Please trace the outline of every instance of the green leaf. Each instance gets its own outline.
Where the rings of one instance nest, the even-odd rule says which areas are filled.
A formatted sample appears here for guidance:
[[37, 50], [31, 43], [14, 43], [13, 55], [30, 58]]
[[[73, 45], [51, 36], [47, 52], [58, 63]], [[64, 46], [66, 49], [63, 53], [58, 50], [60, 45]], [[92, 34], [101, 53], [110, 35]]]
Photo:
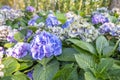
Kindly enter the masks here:
[[21, 72], [17, 72], [12, 76], [13, 80], [29, 80], [29, 79], [26, 75]]
[[12, 76], [5, 76], [1, 78], [0, 79], [1, 80], [13, 80]]
[[113, 61], [114, 63], [113, 59], [109, 58], [103, 58], [99, 61], [101, 62], [97, 65], [97, 72], [101, 74], [108, 71], [113, 65]]
[[112, 55], [113, 53], [113, 48], [115, 47], [111, 46], [106, 46], [108, 47], [103, 48], [103, 56], [108, 57]]
[[20, 63], [20, 69], [18, 70], [24, 70], [32, 66], [33, 64], [33, 62], [24, 62]]
[[4, 46], [6, 48], [10, 48], [14, 46], [14, 43], [5, 43]]
[[96, 55], [96, 51], [94, 47], [94, 46], [89, 43], [79, 40], [75, 39], [70, 39], [66, 40], [71, 42], [75, 45], [82, 49], [87, 51], [95, 55]]
[[65, 23], [66, 21], [66, 19], [65, 14], [61, 13], [56, 13], [55, 15], [59, 21], [62, 21], [60, 22]]
[[16, 71], [18, 71], [18, 70], [20, 67], [20, 65], [17, 61], [17, 60], [11, 57], [9, 57], [4, 60], [2, 61], [4, 62], [2, 62], [5, 67], [3, 70], [3, 72], [6, 74], [4, 75], [9, 75]]
[[48, 58], [44, 58], [41, 60], [37, 60], [37, 62], [38, 62], [44, 66], [54, 58], [52, 57]]
[[63, 68], [57, 72], [53, 79], [54, 80], [78, 80], [77, 67], [73, 68], [73, 64], [69, 64], [65, 66]]
[[24, 40], [24, 35], [20, 32], [16, 32], [18, 33], [14, 34], [14, 39], [19, 42], [23, 42]]
[[85, 80], [97, 80], [95, 76], [89, 71], [86, 71], [84, 75], [85, 75]]
[[34, 32], [37, 32], [35, 31], [39, 29], [38, 28], [33, 26], [31, 26], [27, 28], [31, 30]]
[[99, 55], [101, 55], [103, 50], [103, 48], [106, 48], [104, 47], [109, 46], [109, 42], [107, 40], [104, 36], [101, 36], [97, 38], [96, 43], [96, 48]]
[[88, 68], [93, 68], [95, 64], [95, 62], [93, 56], [89, 55], [90, 54], [81, 53], [79, 54], [75, 54], [75, 58], [80, 68], [84, 69], [85, 70]]
[[33, 79], [36, 80], [52, 80], [53, 77], [57, 72], [59, 68], [59, 63], [57, 61], [53, 61], [51, 62], [45, 66], [43, 66], [40, 64], [36, 65], [34, 69], [33, 75]]
[[73, 48], [63, 48], [62, 54], [59, 56], [57, 56], [57, 60], [64, 61], [75, 61], [74, 53], [75, 54], [77, 54], [77, 51]]

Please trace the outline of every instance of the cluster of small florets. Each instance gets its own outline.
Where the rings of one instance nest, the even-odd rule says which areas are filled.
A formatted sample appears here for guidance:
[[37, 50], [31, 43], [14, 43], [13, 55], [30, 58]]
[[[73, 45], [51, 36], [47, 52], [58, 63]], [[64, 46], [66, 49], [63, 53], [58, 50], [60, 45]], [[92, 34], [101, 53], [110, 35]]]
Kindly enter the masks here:
[[7, 37], [11, 29], [11, 27], [10, 26], [2, 25], [0, 27], [0, 42], [6, 41], [7, 39]]
[[14, 19], [24, 16], [24, 13], [20, 10], [15, 10], [11, 8], [8, 6], [2, 6], [4, 7], [0, 8], [0, 24], [5, 24], [6, 20], [9, 20], [14, 21]]

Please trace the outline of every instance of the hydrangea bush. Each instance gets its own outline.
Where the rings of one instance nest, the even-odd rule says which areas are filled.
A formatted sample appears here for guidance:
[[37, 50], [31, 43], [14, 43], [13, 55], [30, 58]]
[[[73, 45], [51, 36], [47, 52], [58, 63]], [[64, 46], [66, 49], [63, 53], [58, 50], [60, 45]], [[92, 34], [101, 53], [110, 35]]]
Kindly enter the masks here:
[[105, 8], [99, 8], [95, 11], [89, 15], [83, 16], [70, 11], [71, 12], [66, 13], [47, 11], [48, 12], [42, 11], [36, 11], [33, 6], [29, 6], [24, 10], [15, 10], [7, 6], [3, 6], [5, 7], [0, 8], [0, 44], [0, 80], [23, 80], [21, 79], [28, 80], [119, 80], [120, 78], [120, 41], [120, 25], [119, 14], [113, 11], [111, 11]]

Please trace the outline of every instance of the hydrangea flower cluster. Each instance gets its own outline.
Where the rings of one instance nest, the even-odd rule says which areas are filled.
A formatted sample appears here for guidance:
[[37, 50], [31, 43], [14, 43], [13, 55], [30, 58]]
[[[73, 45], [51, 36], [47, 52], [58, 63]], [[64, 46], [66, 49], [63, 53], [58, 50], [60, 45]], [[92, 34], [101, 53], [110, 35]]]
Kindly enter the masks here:
[[52, 34], [45, 31], [39, 32], [38, 30], [36, 34], [36, 35], [32, 41], [31, 44], [30, 48], [31, 50], [31, 54], [34, 60], [35, 59], [41, 60], [45, 57], [51, 57], [52, 55], [56, 56], [61, 54], [62, 52], [62, 44], [59, 38], [56, 36]]
[[102, 23], [102, 24], [106, 22], [109, 22], [108, 18], [105, 16], [99, 13], [94, 13], [96, 14], [93, 14], [92, 18], [92, 22], [93, 24], [97, 24]]
[[30, 45], [27, 43], [22, 42], [18, 42], [14, 47], [10, 48], [6, 51], [6, 54], [9, 56], [11, 56], [18, 59], [19, 58], [21, 58], [27, 55], [30, 51], [29, 52], [30, 48]]
[[10, 26], [1, 25], [0, 28], [0, 42], [6, 41], [7, 40], [7, 36], [11, 29]]
[[7, 41], [10, 42], [15, 43], [18, 42], [14, 39], [14, 35], [19, 31], [16, 29], [12, 29], [14, 30], [10, 30], [7, 36]]
[[28, 21], [28, 25], [31, 26], [36, 26], [38, 24], [36, 22], [38, 18], [41, 18], [37, 15], [34, 15], [36, 16], [32, 16], [34, 17]]
[[57, 27], [49, 28], [51, 33], [52, 33], [60, 37], [61, 41], [62, 40], [70, 38], [77, 37], [87, 42], [90, 42], [94, 40], [98, 37], [99, 33], [97, 29], [93, 28], [95, 27], [93, 26], [80, 16], [75, 15], [77, 16], [75, 16], [74, 14], [74, 17], [72, 17], [73, 20], [71, 24], [70, 23], [68, 27], [68, 24], [66, 28], [64, 27], [65, 28]]
[[0, 18], [0, 23], [5, 24], [5, 21], [8, 20], [14, 21], [14, 19], [24, 16], [24, 13], [20, 10], [15, 10], [7, 6], [3, 6], [5, 7], [0, 8], [0, 16], [1, 20]]
[[34, 12], [35, 10], [36, 9], [32, 6], [27, 6], [26, 9], [26, 11], [30, 12]]
[[119, 37], [120, 37], [120, 25], [115, 25], [114, 23], [108, 22], [110, 23], [104, 23], [104, 24], [100, 26], [99, 31], [101, 34], [108, 34], [112, 36]]
[[49, 14], [47, 18], [45, 23], [47, 27], [52, 27], [60, 25], [60, 23], [57, 19], [53, 14]]

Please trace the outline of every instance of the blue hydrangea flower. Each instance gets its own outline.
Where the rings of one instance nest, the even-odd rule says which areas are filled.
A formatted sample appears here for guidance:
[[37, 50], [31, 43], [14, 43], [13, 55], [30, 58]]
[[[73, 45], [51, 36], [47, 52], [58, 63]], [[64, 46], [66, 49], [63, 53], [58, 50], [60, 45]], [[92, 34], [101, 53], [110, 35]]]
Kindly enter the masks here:
[[37, 19], [40, 18], [38, 15], [35, 15], [32, 19], [28, 21], [28, 25], [31, 26], [35, 26], [36, 24]]
[[32, 6], [27, 6], [26, 11], [30, 12], [34, 12], [35, 10], [36, 9]]
[[4, 9], [8, 10], [13, 9], [9, 6], [5, 5], [6, 6], [2, 6], [1, 9]]
[[73, 19], [69, 19], [71, 20], [67, 20], [62, 26], [62, 28], [66, 28], [70, 26], [69, 25], [73, 22]]
[[25, 41], [32, 36], [33, 32], [32, 30], [27, 30], [27, 34], [25, 36]]
[[57, 19], [53, 14], [49, 14], [46, 20], [46, 22], [45, 22], [47, 27], [51, 27], [58, 26], [60, 23]]
[[99, 31], [101, 34], [110, 33], [115, 26], [113, 23], [104, 23], [104, 24], [100, 26]]
[[34, 59], [38, 59], [41, 60], [45, 57], [50, 57], [54, 55], [56, 56], [61, 54], [62, 52], [62, 44], [59, 38], [56, 36], [52, 34], [45, 31], [41, 31], [43, 32], [37, 32], [37, 33], [33, 40], [32, 40], [30, 48], [31, 48], [31, 54]]
[[9, 42], [16, 43], [17, 42], [14, 38], [14, 34], [15, 34], [19, 31], [15, 29], [11, 31], [10, 31], [8, 35], [7, 36], [7, 41]]
[[106, 22], [109, 22], [108, 18], [103, 15], [99, 13], [97, 13], [93, 15], [92, 18], [92, 22], [93, 24], [97, 24], [102, 23], [102, 24]]
[[30, 70], [27, 74], [27, 76], [28, 76], [30, 80], [33, 80], [33, 69], [31, 72]]
[[21, 58], [27, 55], [30, 51], [29, 52], [30, 48], [30, 45], [27, 43], [20, 42], [18, 43], [14, 46], [15, 47], [9, 48], [6, 52], [6, 54], [9, 56], [11, 56], [18, 59], [19, 58]]

